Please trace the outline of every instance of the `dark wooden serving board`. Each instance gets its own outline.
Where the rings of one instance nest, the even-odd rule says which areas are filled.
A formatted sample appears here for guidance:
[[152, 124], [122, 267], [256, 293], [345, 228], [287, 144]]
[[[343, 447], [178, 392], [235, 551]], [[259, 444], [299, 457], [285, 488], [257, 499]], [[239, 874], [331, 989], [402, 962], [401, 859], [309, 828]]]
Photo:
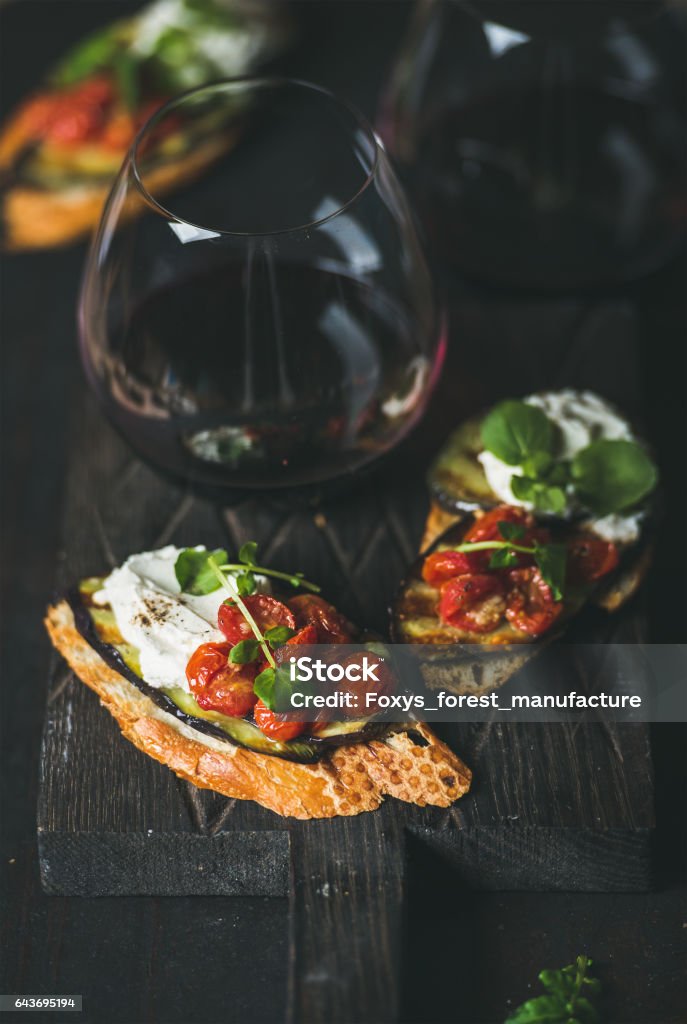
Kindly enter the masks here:
[[[650, 839], [653, 826], [652, 768], [646, 726], [610, 726], [591, 719], [577, 726], [492, 723], [446, 727], [443, 734], [475, 772], [472, 792], [448, 810], [412, 807], [390, 800], [378, 811], [354, 818], [302, 823], [281, 818], [256, 806], [196, 789], [129, 745], [93, 695], [55, 658], [44, 733], [38, 827], [42, 880], [46, 892], [71, 895], [196, 894], [291, 896], [291, 959], [290, 1014], [291, 1020], [394, 1020], [397, 1008], [407, 837], [411, 834], [452, 865], [457, 882], [476, 888], [609, 891], [644, 889], [650, 885]], [[276, 567], [304, 570], [352, 619], [384, 631], [387, 605], [419, 542], [428, 505], [421, 470], [428, 453], [459, 417], [495, 395], [524, 392], [537, 386], [592, 385], [634, 407], [631, 326], [622, 307], [581, 308], [571, 304], [511, 310], [508, 336], [521, 346], [502, 370], [491, 365], [489, 388], [482, 388], [478, 358], [457, 344], [428, 423], [402, 457], [365, 484], [313, 507], [257, 497], [217, 507], [172, 487], [139, 462], [101, 419], [88, 398], [74, 411], [73, 448], [65, 514], [64, 548], [58, 586], [118, 564], [130, 553], [168, 543], [222, 545], [234, 550], [247, 539], [257, 540], [263, 557]], [[467, 327], [485, 341], [501, 337], [502, 311], [486, 318], [468, 303], [454, 325], [454, 337]], [[637, 638], [642, 615], [636, 606], [614, 620], [603, 621], [596, 639]], [[622, 353], [623, 379], [610, 372]], [[553, 353], [550, 338], [565, 339]]]

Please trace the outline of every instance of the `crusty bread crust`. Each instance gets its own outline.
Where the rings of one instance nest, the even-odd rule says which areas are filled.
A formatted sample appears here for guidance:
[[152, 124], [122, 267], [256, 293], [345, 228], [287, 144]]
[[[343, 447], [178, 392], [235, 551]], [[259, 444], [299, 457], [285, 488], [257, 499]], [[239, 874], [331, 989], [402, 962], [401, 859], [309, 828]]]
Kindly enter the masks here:
[[171, 768], [176, 774], [199, 787], [211, 789], [232, 798], [253, 800], [278, 814], [303, 819], [351, 815], [377, 808], [386, 795], [417, 804], [446, 807], [468, 791], [471, 780], [471, 770], [423, 724], [413, 725], [413, 730], [421, 735], [426, 745], [416, 744], [408, 733], [400, 732], [368, 743], [337, 747], [327, 758], [314, 764], [305, 765], [241, 748], [195, 731], [161, 709], [119, 673], [107, 666], [77, 631], [70, 606], [64, 601], [49, 608], [45, 623], [52, 642], [79, 678], [92, 689], [117, 721], [124, 736], [145, 753]]
[[430, 507], [420, 548], [420, 553], [426, 551], [436, 539], [450, 527], [459, 522], [461, 517], [445, 510], [436, 502], [432, 501]]
[[[105, 185], [88, 186], [84, 184], [61, 190], [44, 190], [26, 185], [18, 184], [8, 190], [3, 199], [2, 212], [4, 239], [4, 248], [9, 251], [47, 248], [72, 242], [90, 233], [97, 225], [111, 186], [110, 181]], [[146, 175], [145, 186], [150, 193], [162, 198], [174, 188], [191, 181], [214, 160], [231, 146], [234, 140], [224, 133], [219, 137], [205, 143], [185, 156], [157, 168]], [[125, 218], [133, 216], [141, 205], [130, 203], [120, 214]], [[0, 135], [0, 150], [5, 135]]]

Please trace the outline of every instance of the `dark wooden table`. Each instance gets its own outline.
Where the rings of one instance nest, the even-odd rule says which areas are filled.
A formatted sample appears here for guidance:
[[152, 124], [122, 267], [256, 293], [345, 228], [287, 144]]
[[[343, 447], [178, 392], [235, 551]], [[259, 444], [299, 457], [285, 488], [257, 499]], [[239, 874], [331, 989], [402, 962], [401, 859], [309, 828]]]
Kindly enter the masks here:
[[[74, 306], [83, 249], [7, 259], [3, 271], [3, 618], [2, 622], [3, 704], [2, 876], [3, 880], [2, 993], [84, 993], [84, 1020], [95, 1022], [281, 1021], [285, 1009], [289, 942], [286, 900], [271, 898], [125, 898], [85, 899], [44, 896], [39, 886], [35, 844], [36, 775], [49, 652], [38, 623], [53, 583], [60, 542], [60, 517], [70, 412], [84, 383], [76, 360]], [[641, 895], [474, 893], [461, 888], [424, 845], [410, 846], [410, 897], [400, 1016], [406, 1021], [498, 1022], [510, 1004], [524, 1000], [540, 966], [566, 963], [579, 951], [592, 953], [603, 981], [609, 1021], [662, 1024], [684, 1019], [685, 985], [685, 735], [682, 726], [654, 728], [658, 828], [656, 848], [657, 892]], [[575, 314], [592, 320], [610, 309], [632, 310], [639, 334], [649, 433], [661, 453], [668, 500], [663, 539], [648, 589], [651, 639], [664, 642], [684, 640], [685, 598], [676, 570], [684, 566], [685, 452], [684, 407], [685, 355], [684, 265], [682, 261], [640, 285], [604, 298], [602, 313], [595, 298]], [[299, 73], [343, 92], [370, 114], [407, 13], [405, 3], [305, 4], [309, 34], [293, 60]], [[4, 106], [10, 105], [77, 33], [128, 8], [124, 3], [23, 2], [4, 9]], [[523, 316], [540, 317], [550, 304], [531, 296], [523, 303]], [[477, 291], [474, 298], [494, 308], [502, 298]]]

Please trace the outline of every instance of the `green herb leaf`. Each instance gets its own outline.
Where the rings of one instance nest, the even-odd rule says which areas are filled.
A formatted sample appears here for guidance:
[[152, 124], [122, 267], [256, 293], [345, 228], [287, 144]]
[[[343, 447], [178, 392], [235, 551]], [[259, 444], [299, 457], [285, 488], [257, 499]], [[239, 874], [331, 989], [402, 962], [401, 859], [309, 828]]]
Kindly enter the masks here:
[[518, 560], [517, 553], [511, 550], [503, 548], [495, 551], [492, 555], [489, 562], [489, 568], [497, 569], [510, 567], [516, 565]]
[[256, 591], [257, 587], [254, 575], [251, 571], [247, 571], [239, 574], [235, 578], [239, 595], [243, 597], [252, 595]]
[[519, 501], [525, 501], [530, 503], [538, 510], [556, 514], [562, 511], [566, 507], [567, 501], [565, 492], [561, 487], [548, 485], [548, 483], [525, 476], [513, 475], [510, 485], [514, 495]]
[[517, 400], [507, 400], [497, 405], [487, 416], [481, 426], [481, 437], [484, 447], [508, 465], [522, 465], [525, 461], [540, 453], [553, 454], [556, 437], [555, 426], [540, 409]]
[[257, 697], [269, 708], [273, 709], [273, 701], [275, 677], [275, 669], [271, 668], [267, 668], [257, 675], [254, 681], [253, 690]]
[[499, 521], [497, 525], [499, 532], [503, 538], [507, 540], [516, 541], [525, 535], [525, 528], [522, 524], [505, 521]]
[[302, 690], [302, 684], [294, 685], [290, 678], [289, 669], [283, 665], [277, 665], [277, 668], [267, 668], [256, 677], [253, 688], [254, 692], [265, 705], [272, 710], [279, 712], [294, 710], [291, 703], [292, 693]]
[[645, 450], [637, 443], [625, 440], [597, 440], [576, 454], [572, 462], [572, 474], [576, 493], [587, 508], [600, 515], [623, 511], [637, 504], [655, 488], [658, 478], [657, 468]]
[[506, 1024], [567, 1024], [569, 1018], [564, 1001], [555, 995], [543, 995], [529, 1000], [516, 1009], [507, 1019]]
[[553, 465], [553, 457], [549, 453], [541, 451], [533, 453], [530, 457], [526, 458], [522, 464], [523, 471], [524, 475], [535, 478], [541, 478], [547, 476]]
[[256, 660], [259, 654], [261, 649], [259, 641], [254, 638], [248, 638], [237, 643], [231, 650], [229, 654], [229, 661], [234, 664], [247, 664]]
[[124, 45], [121, 34], [121, 27], [116, 24], [89, 36], [68, 53], [60, 63], [53, 76], [53, 82], [59, 86], [68, 87], [81, 81], [100, 69], [112, 66], [117, 55], [124, 52]]
[[567, 460], [562, 460], [554, 463], [546, 473], [546, 480], [549, 484], [562, 486], [564, 487], [570, 483], [571, 475], [571, 465]]
[[239, 561], [252, 567], [256, 567], [257, 550], [258, 546], [256, 542], [251, 541], [243, 544], [240, 549], [238, 555]]
[[585, 956], [578, 956], [574, 965], [570, 965], [560, 970], [543, 970], [539, 975], [539, 980], [547, 990], [547, 994], [529, 1000], [514, 1010], [506, 1020], [506, 1024], [600, 1024], [601, 1019], [598, 1010], [582, 991], [594, 996], [600, 993], [600, 984], [597, 979], [588, 977], [587, 972], [592, 960]]
[[211, 593], [220, 588], [221, 584], [215, 573], [209, 565], [209, 560], [211, 556], [218, 567], [227, 561], [227, 552], [219, 548], [210, 552], [205, 549], [185, 548], [178, 556], [175, 565], [175, 575], [181, 591], [192, 595], [199, 596]]
[[538, 510], [557, 514], [561, 512], [565, 509], [567, 502], [565, 491], [560, 487], [541, 484], [535, 489], [535, 506]]
[[123, 50], [115, 55], [113, 63], [118, 90], [123, 103], [129, 112], [133, 112], [137, 109], [140, 97], [139, 82], [139, 65], [137, 60], [129, 53]]
[[510, 486], [514, 496], [520, 501], [524, 501], [534, 503], [537, 481], [531, 477], [520, 475], [513, 475], [510, 482]]
[[565, 581], [567, 555], [567, 547], [562, 544], [555, 544], [539, 545], [535, 544], [534, 560], [538, 567], [545, 582], [550, 586], [555, 600], [559, 602], [562, 598]]
[[272, 648], [274, 648], [284, 644], [295, 635], [295, 631], [289, 627], [285, 626], [274, 626], [264, 632], [265, 638]]

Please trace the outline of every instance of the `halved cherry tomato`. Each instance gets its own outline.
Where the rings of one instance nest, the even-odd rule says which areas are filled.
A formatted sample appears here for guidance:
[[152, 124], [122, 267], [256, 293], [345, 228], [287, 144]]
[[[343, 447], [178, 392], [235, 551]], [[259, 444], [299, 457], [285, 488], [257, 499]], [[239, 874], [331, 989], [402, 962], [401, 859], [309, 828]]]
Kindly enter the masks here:
[[258, 664], [235, 665], [227, 661], [232, 644], [211, 642], [200, 645], [191, 657], [187, 665], [186, 674], [190, 688], [198, 703], [203, 709], [217, 711], [233, 717], [242, 717], [250, 711], [257, 699], [253, 691], [253, 684], [258, 668]]
[[[253, 594], [242, 599], [260, 630], [264, 632], [276, 626], [285, 626], [293, 630], [296, 626], [296, 621], [292, 612], [285, 604], [268, 595], [262, 594]], [[232, 646], [253, 636], [252, 629], [235, 603], [221, 603], [218, 614], [218, 627]]]
[[498, 574], [466, 574], [450, 580], [442, 587], [439, 605], [439, 615], [442, 621], [457, 628], [477, 633], [487, 633], [496, 628], [501, 621], [506, 607], [503, 582]]
[[521, 507], [506, 505], [501, 505], [476, 518], [474, 522], [464, 535], [464, 542], [474, 542], [490, 540], [504, 540], [498, 528], [499, 522], [506, 522], [521, 525], [527, 529], [534, 526], [534, 519], [531, 514]]
[[71, 89], [55, 94], [52, 109], [45, 119], [38, 133], [51, 142], [62, 146], [76, 145], [96, 139], [104, 128], [115, 97], [113, 85], [107, 78], [97, 77], [87, 80]]
[[317, 629], [313, 624], [309, 624], [301, 629], [283, 645], [279, 646], [274, 652], [275, 662], [280, 663], [285, 661], [289, 654], [286, 648], [293, 645], [316, 645], [318, 642], [318, 634]]
[[422, 570], [423, 579], [431, 585], [437, 587], [448, 580], [459, 575], [481, 573], [488, 569], [491, 551], [461, 552], [447, 550], [432, 553], [425, 559]]
[[300, 629], [313, 624], [317, 630], [318, 637], [316, 642], [324, 644], [329, 643], [350, 643], [353, 636], [353, 628], [346, 618], [333, 606], [317, 595], [305, 594], [291, 598], [288, 602], [289, 607], [295, 617], [296, 626]]
[[306, 723], [294, 720], [282, 714], [270, 710], [262, 701], [258, 700], [253, 709], [255, 723], [265, 735], [272, 739], [286, 742], [293, 739], [305, 731]]
[[105, 75], [87, 78], [67, 92], [60, 95], [75, 97], [84, 102], [88, 102], [102, 106], [107, 106], [114, 102], [116, 95], [116, 90], [113, 81]]
[[[473, 542], [495, 540], [504, 541], [498, 523], [507, 522], [524, 527], [524, 534], [515, 542], [522, 546], [533, 546], [534, 543], [545, 544], [550, 541], [550, 531], [545, 527], [537, 525], [532, 515], [524, 509], [519, 507], [503, 505], [486, 513], [475, 521], [464, 537], [465, 541]], [[533, 565], [533, 557], [527, 553], [517, 552], [517, 567]], [[486, 557], [480, 571], [485, 571], [488, 567], [492, 551], [480, 552]], [[469, 553], [474, 555], [479, 553]]]
[[555, 601], [550, 587], [544, 580], [538, 568], [530, 567], [512, 570], [508, 575], [509, 587], [507, 597], [506, 617], [514, 628], [531, 636], [538, 636], [547, 631], [560, 615], [563, 609], [563, 603]]
[[619, 561], [618, 549], [614, 543], [605, 541], [590, 534], [583, 533], [574, 538], [568, 546], [567, 578], [572, 583], [586, 584], [596, 581], [615, 569]]
[[[348, 679], [344, 676], [341, 681], [332, 683], [332, 690], [341, 693], [350, 693], [354, 699], [353, 706], [338, 708], [336, 714], [349, 718], [355, 718], [375, 713], [378, 709], [375, 703], [367, 707], [366, 694], [388, 694], [393, 692], [395, 680], [393, 673], [384, 658], [370, 651], [358, 651], [341, 660], [332, 657], [330, 661], [338, 661], [344, 671], [353, 666], [358, 666], [359, 680]], [[374, 672], [376, 679], [363, 679], [365, 660], [368, 667], [368, 673]]]

